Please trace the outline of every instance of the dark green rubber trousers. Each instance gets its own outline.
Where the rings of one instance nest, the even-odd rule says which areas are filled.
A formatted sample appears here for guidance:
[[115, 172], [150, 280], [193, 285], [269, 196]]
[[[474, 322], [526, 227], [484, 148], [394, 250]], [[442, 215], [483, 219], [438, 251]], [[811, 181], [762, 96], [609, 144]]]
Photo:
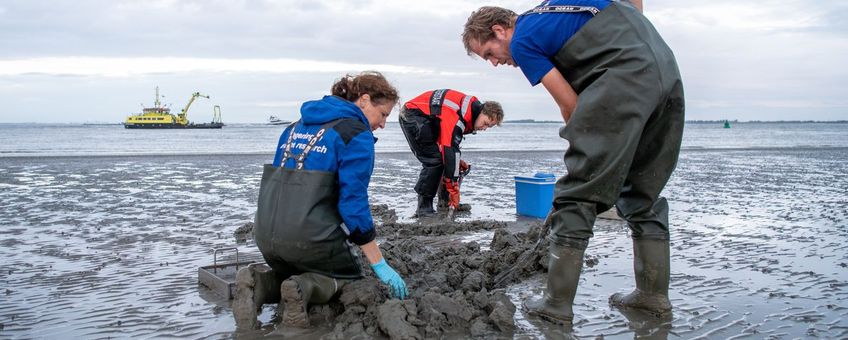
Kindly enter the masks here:
[[554, 242], [584, 247], [591, 236], [597, 214], [615, 205], [619, 215], [627, 221], [634, 239], [669, 240], [668, 203], [660, 194], [676, 166], [681, 143], [684, 120], [684, 97], [682, 83], [673, 53], [647, 19], [630, 5], [614, 2], [586, 23], [574, 36], [570, 38], [551, 60], [578, 94], [577, 108], [559, 135], [571, 144], [564, 156], [567, 174], [557, 181], [553, 205], [551, 238]]
[[342, 228], [343, 221], [338, 211], [339, 192], [338, 175], [334, 172], [302, 169], [304, 161], [321, 135], [341, 120], [337, 120], [326, 124], [311, 138], [304, 150], [298, 155], [292, 155], [294, 127], [297, 123], [292, 125], [285, 151], [279, 164], [286, 164], [287, 158], [294, 156], [297, 164], [295, 168], [276, 167], [270, 164], [264, 165], [255, 220], [254, 236], [256, 243], [266, 262], [281, 280], [302, 273], [316, 273], [327, 277], [339, 279], [357, 279], [362, 277], [358, 257], [353, 253], [346, 233]]
[[300, 170], [276, 167], [266, 163], [264, 168], [255, 223], [254, 236], [257, 246], [268, 264], [281, 279], [306, 272], [318, 273], [332, 278], [345, 279], [356, 279], [361, 277], [360, 265], [347, 240], [347, 236], [340, 227], [341, 219], [336, 208], [338, 200], [337, 186], [334, 173], [309, 170]]

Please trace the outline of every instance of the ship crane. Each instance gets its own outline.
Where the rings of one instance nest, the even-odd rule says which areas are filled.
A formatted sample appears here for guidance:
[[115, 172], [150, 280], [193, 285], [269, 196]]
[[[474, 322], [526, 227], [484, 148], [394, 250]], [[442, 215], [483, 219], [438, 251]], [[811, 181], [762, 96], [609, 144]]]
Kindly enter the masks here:
[[207, 95], [200, 94], [199, 92], [196, 92], [192, 94], [191, 98], [185, 107], [178, 115], [178, 123], [181, 124], [185, 125], [189, 123], [187, 117], [187, 113], [190, 107], [196, 99], [197, 97], [201, 97], [209, 99], [210, 97]]
[[160, 96], [158, 86], [156, 86], [155, 99], [153, 107], [146, 107], [142, 106], [142, 112], [139, 114], [133, 114], [127, 117], [124, 123], [125, 128], [130, 129], [221, 129], [224, 125], [220, 118], [220, 110], [216, 105], [215, 117], [211, 123], [203, 123], [197, 124], [189, 122], [187, 117], [187, 113], [194, 101], [199, 97], [210, 99], [210, 96], [196, 92], [191, 95], [191, 98], [179, 114], [172, 114], [170, 104], [165, 105], [159, 100], [165, 96]]

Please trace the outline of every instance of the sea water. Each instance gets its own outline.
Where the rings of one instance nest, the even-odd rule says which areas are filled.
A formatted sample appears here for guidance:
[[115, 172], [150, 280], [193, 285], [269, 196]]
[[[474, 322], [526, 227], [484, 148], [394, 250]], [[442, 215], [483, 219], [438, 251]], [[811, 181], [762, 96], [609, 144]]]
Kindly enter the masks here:
[[[149, 130], [125, 129], [120, 125], [46, 124], [0, 124], [0, 157], [35, 156], [173, 155], [214, 154], [273, 154], [284, 126], [249, 124], [230, 124], [221, 129]], [[848, 123], [736, 123], [729, 129], [725, 129], [721, 123], [685, 125], [682, 150], [784, 148], [813, 148], [848, 147]], [[504, 123], [503, 125], [480, 133], [467, 135], [461, 146], [464, 151], [564, 151], [569, 144], [558, 135], [563, 125], [558, 123]], [[375, 146], [377, 152], [408, 152], [409, 148], [397, 123], [391, 121], [385, 128], [374, 132], [378, 140]]]

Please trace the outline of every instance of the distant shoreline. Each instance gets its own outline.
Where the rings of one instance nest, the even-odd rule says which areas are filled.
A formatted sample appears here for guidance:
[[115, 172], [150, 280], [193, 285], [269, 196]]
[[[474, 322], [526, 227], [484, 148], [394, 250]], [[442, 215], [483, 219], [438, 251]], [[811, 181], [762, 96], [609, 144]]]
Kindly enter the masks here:
[[[743, 124], [750, 123], [785, 123], [789, 124], [808, 123], [848, 123], [848, 120], [829, 120], [825, 121], [809, 120], [779, 120], [771, 121], [753, 120], [747, 121], [731, 120], [727, 120], [729, 122], [735, 124], [739, 123]], [[561, 121], [538, 120], [528, 119], [524, 119], [520, 120], [507, 120], [502, 123], [508, 124], [541, 123], [551, 123], [562, 124]], [[690, 124], [723, 124], [726, 120], [722, 119], [723, 120], [686, 120], [685, 123]]]
[[743, 124], [748, 123], [788, 123], [792, 124], [803, 123], [848, 123], [848, 120], [816, 121], [818, 120], [782, 120], [770, 121], [752, 120], [748, 121], [730, 120], [686, 120], [685, 123], [694, 124], [722, 124], [726, 121], [733, 123], [739, 123]]

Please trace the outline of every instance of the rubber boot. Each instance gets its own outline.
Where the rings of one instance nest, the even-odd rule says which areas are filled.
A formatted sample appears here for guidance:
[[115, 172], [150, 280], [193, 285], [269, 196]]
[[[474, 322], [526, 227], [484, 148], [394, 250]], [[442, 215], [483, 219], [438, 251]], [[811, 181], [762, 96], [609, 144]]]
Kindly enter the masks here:
[[414, 217], [426, 217], [431, 216], [435, 214], [435, 210], [433, 208], [433, 201], [434, 197], [430, 196], [429, 197], [418, 195], [418, 205], [416, 213]]
[[669, 313], [672, 307], [668, 298], [668, 292], [670, 272], [669, 240], [634, 240], [634, 270], [636, 287], [634, 291], [626, 295], [619, 293], [613, 294], [608, 301], [612, 306], [642, 309], [660, 315]]
[[582, 267], [585, 248], [561, 245], [551, 242], [549, 246], [549, 258], [547, 282], [547, 287], [544, 297], [534, 300], [527, 299], [523, 304], [528, 314], [541, 317], [549, 321], [562, 324], [569, 329], [573, 326], [573, 311], [572, 307], [576, 292]]
[[269, 267], [263, 264], [251, 264], [246, 267], [241, 268], [236, 275], [236, 290], [233, 299], [232, 308], [237, 327], [243, 329], [256, 329], [260, 326], [257, 318], [259, 310], [264, 303], [275, 303], [280, 300], [279, 291], [280, 281]]
[[338, 281], [334, 279], [323, 275], [312, 273], [304, 273], [304, 274], [293, 276], [283, 282], [280, 289], [282, 300], [285, 304], [283, 312], [283, 323], [288, 326], [303, 328], [308, 328], [310, 325], [308, 313], [308, 304], [324, 304], [330, 301], [339, 290], [345, 281]]

